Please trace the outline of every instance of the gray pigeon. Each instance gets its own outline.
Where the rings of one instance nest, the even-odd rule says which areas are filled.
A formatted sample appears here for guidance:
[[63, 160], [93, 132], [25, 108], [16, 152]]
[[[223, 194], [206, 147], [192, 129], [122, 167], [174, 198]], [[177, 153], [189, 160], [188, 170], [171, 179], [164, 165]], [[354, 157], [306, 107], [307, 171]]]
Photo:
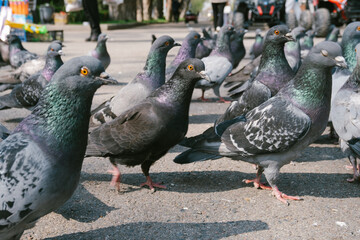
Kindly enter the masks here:
[[333, 125], [340, 139], [340, 145], [342, 150], [351, 162], [353, 169], [353, 178], [348, 179], [349, 182], [360, 181], [360, 165], [357, 161], [357, 158], [360, 158], [360, 123], [359, 119], [360, 113], [360, 44], [356, 45], [357, 64], [349, 78], [336, 94], [332, 102], [331, 117]]
[[198, 88], [202, 90], [202, 95], [200, 99], [203, 101], [208, 101], [204, 97], [205, 91], [212, 88], [216, 96], [219, 97], [219, 101], [226, 102], [220, 95], [220, 87], [225, 78], [227, 77], [233, 68], [232, 63], [232, 55], [230, 49], [230, 37], [234, 32], [234, 28], [229, 25], [224, 25], [221, 29], [217, 37], [216, 48], [212, 51], [208, 57], [202, 58], [206, 68], [206, 71], [212, 81], [210, 82], [206, 80], [201, 80], [196, 83], [195, 88]]
[[295, 40], [296, 41], [291, 41], [286, 43], [284, 48], [285, 52], [285, 56], [290, 66], [293, 70], [296, 73], [299, 68], [301, 64], [301, 51], [300, 42], [301, 38], [305, 36], [305, 28], [304, 28], [300, 26], [295, 28], [291, 31], [292, 36]]
[[201, 59], [208, 56], [215, 47], [216, 46], [216, 42], [207, 31], [205, 28], [202, 28], [203, 37], [201, 42], [199, 42], [196, 48], [195, 55], [196, 58]]
[[188, 33], [181, 45], [181, 46], [175, 58], [174, 59], [166, 69], [166, 80], [170, 79], [180, 63], [187, 59], [196, 57], [195, 56], [195, 51], [198, 44], [201, 41], [200, 34], [195, 31], [190, 31], [192, 32]]
[[245, 29], [237, 29], [234, 34], [231, 35], [230, 40], [230, 48], [232, 56], [232, 61], [233, 69], [237, 68], [237, 67], [242, 59], [244, 58], [246, 54], [246, 50], [244, 46], [243, 39], [244, 41], [244, 36], [247, 32], [247, 30]]
[[106, 70], [110, 63], [111, 59], [106, 46], [106, 41], [108, 40], [108, 36], [104, 33], [103, 33], [98, 36], [98, 38], [96, 47], [94, 50], [90, 51], [89, 55], [94, 57], [100, 60], [102, 63], [105, 69]]
[[6, 138], [10, 135], [10, 131], [3, 125], [0, 123], [0, 141], [5, 139]]
[[339, 27], [338, 29], [335, 25], [331, 25], [329, 30], [328, 35], [327, 35], [325, 40], [328, 41], [332, 41], [336, 42], [338, 41], [338, 37], [340, 32]]
[[7, 40], [9, 44], [9, 58], [10, 64], [13, 68], [17, 68], [21, 66], [21, 65], [30, 60], [38, 58], [37, 54], [29, 52], [29, 51], [24, 48], [19, 37], [15, 35], [11, 34], [7, 36]]
[[119, 91], [113, 98], [103, 103], [98, 107], [92, 111], [91, 126], [98, 125], [112, 120], [124, 112], [137, 104], [146, 98], [153, 91], [165, 83], [165, 71], [166, 57], [169, 50], [175, 46], [181, 45], [177, 43], [169, 36], [165, 35], [156, 39], [156, 41], [152, 44], [146, 63], [142, 72], [138, 73], [136, 77]]
[[[256, 188], [271, 189], [277, 198], [285, 204], [287, 199], [300, 200], [300, 198], [289, 196], [279, 191], [276, 182], [281, 167], [300, 156], [302, 151], [319, 137], [326, 128], [330, 110], [331, 80], [331, 72], [334, 65], [346, 66], [345, 60], [341, 55], [341, 47], [335, 42], [323, 42], [316, 45], [307, 56], [293, 80], [280, 90], [278, 94], [246, 114], [220, 124], [215, 127], [216, 132], [222, 139], [218, 142], [209, 142], [205, 141], [199, 142], [189, 150], [176, 157], [174, 161], [178, 163], [187, 163], [200, 160], [199, 153], [203, 152], [227, 157], [237, 160], [241, 160], [258, 165], [257, 175], [254, 180], [245, 180], [246, 183], [253, 183]], [[263, 171], [270, 187], [266, 186], [259, 182]]]
[[10, 136], [0, 143], [0, 240], [19, 239], [24, 231], [34, 226], [39, 218], [58, 208], [70, 198], [78, 185], [87, 142], [91, 102], [95, 91], [103, 84], [109, 81], [114, 81], [105, 73], [101, 62], [94, 58], [87, 56], [72, 59], [65, 63], [55, 74], [51, 82], [46, 88], [33, 112], [18, 125]]
[[119, 164], [130, 166], [141, 165], [142, 170], [147, 180], [142, 186], [147, 185], [152, 191], [155, 187], [164, 188], [164, 186], [152, 182], [149, 173], [150, 166], [161, 157], [172, 147], [181, 141], [187, 132], [188, 124], [189, 107], [195, 82], [203, 78], [208, 79], [204, 73], [205, 67], [202, 61], [198, 59], [192, 58], [184, 61], [180, 64], [170, 80], [156, 90], [144, 100], [120, 115], [112, 121], [104, 124], [93, 130], [90, 135], [88, 147], [86, 153], [87, 156], [99, 156], [110, 157], [110, 160], [114, 167], [112, 184], [116, 185], [118, 190], [120, 189], [120, 173], [116, 165]]
[[316, 34], [314, 30], [308, 30], [303, 38], [300, 39], [301, 55], [302, 59], [305, 58], [313, 46], [314, 44], [314, 40], [315, 34]]
[[55, 72], [56, 72], [63, 63], [61, 59], [62, 50], [56, 51], [51, 50], [47, 52], [46, 63], [41, 73], [35, 74], [22, 83], [17, 85], [10, 93], [2, 96], [0, 96], [0, 110], [10, 108], [26, 108], [30, 109], [34, 107], [37, 103], [41, 95], [44, 88], [50, 81]]
[[250, 53], [250, 58], [253, 59], [254, 59], [261, 55], [262, 53], [264, 41], [264, 39], [261, 34], [261, 29], [256, 29], [255, 41], [253, 45], [251, 46]]

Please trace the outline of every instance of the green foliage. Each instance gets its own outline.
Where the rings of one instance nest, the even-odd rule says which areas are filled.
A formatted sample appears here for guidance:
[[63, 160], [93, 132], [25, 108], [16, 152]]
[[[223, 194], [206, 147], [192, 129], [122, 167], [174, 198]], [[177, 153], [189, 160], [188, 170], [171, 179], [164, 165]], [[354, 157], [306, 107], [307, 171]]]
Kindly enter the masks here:
[[191, 0], [191, 4], [190, 8], [191, 12], [196, 13], [197, 13], [201, 11], [203, 7], [203, 2], [204, 4], [205, 0]]

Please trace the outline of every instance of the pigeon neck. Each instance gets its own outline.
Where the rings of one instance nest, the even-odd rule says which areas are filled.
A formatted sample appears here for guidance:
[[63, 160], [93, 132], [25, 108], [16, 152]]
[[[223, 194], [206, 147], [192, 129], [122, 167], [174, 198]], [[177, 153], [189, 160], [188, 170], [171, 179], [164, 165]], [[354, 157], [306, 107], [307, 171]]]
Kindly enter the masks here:
[[190, 58], [194, 58], [195, 56], [195, 54], [196, 46], [193, 46], [186, 41], [184, 41], [181, 46], [178, 53], [173, 61], [171, 65], [175, 64], [179, 64], [183, 61]]
[[343, 55], [345, 59], [348, 66], [349, 71], [353, 71], [357, 63], [356, 58], [356, 52], [354, 51], [356, 44], [357, 46], [358, 41], [351, 41], [344, 45], [343, 47]]
[[355, 67], [347, 82], [344, 85], [344, 87], [349, 88], [358, 89], [360, 86], [360, 64], [357, 64], [359, 65]]
[[304, 39], [303, 44], [306, 48], [307, 49], [311, 49], [313, 45], [313, 37], [307, 36], [305, 36]]
[[106, 45], [104, 41], [100, 41], [99, 43], [98, 41], [96, 48], [96, 52], [100, 54], [106, 52], [107, 48], [106, 49]]
[[260, 35], [256, 35], [255, 42], [255, 44], [261, 44], [262, 40], [263, 42], [263, 37]]
[[215, 55], [219, 55], [225, 57], [231, 62], [232, 62], [232, 58], [230, 50], [230, 38], [229, 34], [226, 34], [218, 36], [218, 40], [217, 40], [215, 49], [211, 52], [211, 56]]
[[331, 73], [332, 67], [314, 66], [314, 63], [303, 63], [299, 69], [295, 77], [289, 84], [282, 92], [288, 92], [294, 101], [301, 106], [307, 109], [323, 107], [324, 103], [330, 103], [332, 83], [332, 77]]
[[63, 62], [60, 56], [58, 55], [59, 56], [52, 57], [48, 57], [46, 58], [46, 62], [44, 67], [41, 73], [42, 76], [49, 82], [54, 74], [60, 67], [63, 63]]
[[258, 72], [263, 71], [275, 70], [278, 69], [287, 70], [291, 71], [291, 68], [288, 63], [285, 56], [284, 49], [284, 43], [282, 44], [265, 44], [263, 50]]
[[146, 62], [146, 64], [144, 68], [144, 72], [145, 74], [151, 82], [152, 85], [156, 85], [156, 88], [164, 84], [165, 80], [165, 64], [166, 58], [163, 56], [164, 54], [158, 51], [152, 51], [154, 52], [150, 52]]
[[25, 49], [21, 43], [20, 41], [20, 43], [16, 43], [10, 44], [10, 48], [9, 46], [10, 52], [12, 49], [21, 50], [25, 50]]

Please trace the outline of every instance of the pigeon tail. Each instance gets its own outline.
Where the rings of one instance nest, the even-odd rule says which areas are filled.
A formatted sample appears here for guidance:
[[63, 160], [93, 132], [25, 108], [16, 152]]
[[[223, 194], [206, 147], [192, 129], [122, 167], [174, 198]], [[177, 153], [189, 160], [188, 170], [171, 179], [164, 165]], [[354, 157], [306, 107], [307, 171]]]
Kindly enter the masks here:
[[194, 162], [210, 160], [215, 160], [220, 158], [222, 157], [217, 155], [205, 153], [194, 149], [190, 149], [182, 153], [175, 157], [175, 158], [173, 161], [178, 164], [186, 164]]
[[352, 139], [348, 141], [348, 144], [352, 151], [353, 151], [358, 155], [356, 156], [360, 156], [360, 138], [352, 138]]

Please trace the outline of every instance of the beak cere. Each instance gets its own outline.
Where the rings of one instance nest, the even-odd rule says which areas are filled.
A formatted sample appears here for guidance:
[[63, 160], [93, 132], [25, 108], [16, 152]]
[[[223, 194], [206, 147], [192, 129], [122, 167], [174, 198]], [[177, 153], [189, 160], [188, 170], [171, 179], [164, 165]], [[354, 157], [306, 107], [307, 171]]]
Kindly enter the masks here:
[[210, 78], [205, 71], [201, 71], [200, 73], [199, 71], [199, 75], [204, 79], [210, 82], [211, 82], [211, 79]]
[[348, 68], [348, 67], [345, 60], [343, 56], [337, 56], [336, 58], [335, 56], [336, 65], [343, 68]]
[[286, 39], [290, 41], [294, 41], [295, 40], [290, 32], [285, 34]]
[[175, 46], [181, 46], [181, 44], [176, 42], [172, 45]]
[[118, 84], [118, 81], [110, 76], [108, 73], [104, 72], [102, 72], [99, 77], [96, 77], [97, 80], [101, 80], [103, 83], [104, 84], [110, 84], [114, 85]]

